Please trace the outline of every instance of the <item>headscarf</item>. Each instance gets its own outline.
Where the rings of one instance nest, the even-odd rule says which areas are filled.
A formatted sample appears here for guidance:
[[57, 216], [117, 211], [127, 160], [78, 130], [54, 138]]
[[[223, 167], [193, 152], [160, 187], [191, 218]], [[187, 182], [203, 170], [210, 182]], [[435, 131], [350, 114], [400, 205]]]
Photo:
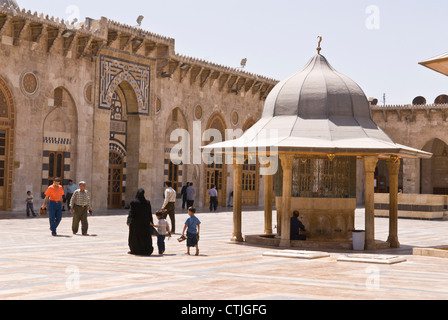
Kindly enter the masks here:
[[136, 199], [142, 202], [146, 202], [146, 199], [144, 195], [145, 193], [144, 189], [138, 189], [136, 196]]

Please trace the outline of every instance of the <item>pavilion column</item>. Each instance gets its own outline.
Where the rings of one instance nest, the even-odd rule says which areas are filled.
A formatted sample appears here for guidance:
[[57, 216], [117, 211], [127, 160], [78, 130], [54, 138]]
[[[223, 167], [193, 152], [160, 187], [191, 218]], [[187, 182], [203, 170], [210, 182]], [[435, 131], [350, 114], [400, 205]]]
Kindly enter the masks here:
[[283, 170], [283, 186], [282, 199], [281, 232], [281, 238], [280, 247], [290, 247], [290, 218], [292, 217], [291, 208], [292, 179], [292, 171], [293, 167], [294, 155], [286, 154], [279, 155]]
[[378, 156], [365, 156], [364, 159], [365, 181], [365, 220], [366, 242], [366, 250], [376, 250], [375, 237], [375, 229], [374, 222], [375, 218], [374, 211], [374, 176], [378, 160]]
[[242, 229], [242, 177], [243, 165], [239, 164], [235, 161], [233, 166], [234, 170], [234, 185], [233, 202], [234, 200], [233, 207], [233, 220], [234, 228], [233, 235], [231, 241], [236, 242], [243, 242]]
[[273, 192], [273, 185], [274, 179], [273, 175], [269, 174], [268, 174], [264, 176], [264, 202], [265, 210], [264, 208], [265, 218], [265, 234], [272, 234], [273, 232], [272, 224]]
[[271, 173], [269, 169], [271, 164], [269, 158], [265, 157], [260, 157], [261, 162], [263, 167], [264, 181], [264, 207], [265, 221], [264, 234], [272, 234], [273, 232], [272, 224], [273, 190], [274, 177]]
[[401, 162], [399, 158], [392, 156], [390, 160], [387, 161], [387, 166], [389, 173], [390, 196], [389, 213], [389, 236], [387, 241], [390, 245], [391, 248], [400, 248], [400, 244], [398, 238], [398, 178], [400, 167]]

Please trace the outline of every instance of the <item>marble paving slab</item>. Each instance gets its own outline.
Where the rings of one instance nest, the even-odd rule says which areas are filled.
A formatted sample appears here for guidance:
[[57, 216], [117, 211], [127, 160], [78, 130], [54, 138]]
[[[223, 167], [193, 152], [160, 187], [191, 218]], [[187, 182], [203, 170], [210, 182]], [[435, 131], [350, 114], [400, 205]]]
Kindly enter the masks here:
[[366, 254], [348, 254], [350, 255], [346, 255], [340, 256], [337, 260], [337, 261], [342, 262], [359, 262], [363, 263], [384, 264], [393, 264], [405, 262], [407, 261], [407, 259], [403, 257], [391, 255]]
[[323, 258], [330, 257], [330, 254], [323, 252], [308, 251], [290, 250], [277, 250], [275, 251], [271, 251], [265, 252], [264, 251], [263, 256], [278, 257], [290, 258], [301, 259], [318, 259]]

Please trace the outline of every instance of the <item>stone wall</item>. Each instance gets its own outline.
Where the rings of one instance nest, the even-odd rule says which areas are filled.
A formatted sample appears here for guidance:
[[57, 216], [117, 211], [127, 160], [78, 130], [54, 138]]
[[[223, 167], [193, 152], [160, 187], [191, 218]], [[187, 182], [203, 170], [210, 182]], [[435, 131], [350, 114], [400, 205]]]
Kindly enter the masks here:
[[[61, 152], [64, 156], [64, 179], [85, 180], [93, 195], [93, 207], [106, 209], [109, 205], [109, 153], [114, 150], [124, 158], [122, 194], [125, 206], [131, 201], [138, 187], [144, 188], [157, 209], [163, 201], [163, 183], [167, 178], [167, 154], [173, 145], [168, 136], [173, 129], [185, 129], [190, 133], [191, 145], [206, 129], [212, 117], [219, 117], [226, 129], [242, 129], [260, 119], [264, 102], [271, 89], [277, 84], [276, 80], [196, 59], [179, 55], [175, 51], [174, 40], [103, 18], [96, 20], [89, 19], [74, 26], [60, 19], [24, 10], [17, 12], [5, 7], [0, 7], [0, 77], [11, 92], [15, 117], [13, 155], [14, 169], [11, 175], [12, 205], [3, 209], [24, 210], [26, 191], [31, 190], [36, 198], [35, 205], [40, 206], [39, 197], [49, 182], [50, 160], [52, 152]], [[203, 204], [205, 188], [205, 165], [201, 163], [180, 165], [179, 185], [192, 180], [196, 186], [198, 206]], [[111, 112], [115, 93], [121, 97], [122, 117], [115, 122]], [[231, 190], [233, 183], [230, 167], [224, 174], [226, 199]], [[200, 133], [193, 132], [194, 120], [200, 125]], [[264, 190], [261, 180], [258, 189]]]

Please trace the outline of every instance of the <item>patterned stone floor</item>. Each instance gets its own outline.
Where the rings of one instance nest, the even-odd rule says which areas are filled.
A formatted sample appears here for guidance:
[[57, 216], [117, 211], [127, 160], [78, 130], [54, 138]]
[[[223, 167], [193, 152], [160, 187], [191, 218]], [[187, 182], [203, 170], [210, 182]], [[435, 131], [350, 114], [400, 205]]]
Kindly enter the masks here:
[[[60, 237], [51, 237], [47, 218], [25, 219], [0, 219], [0, 299], [29, 300], [33, 299], [54, 300], [106, 300], [110, 299], [191, 300], [288, 300], [335, 299], [448, 299], [448, 259], [417, 256], [412, 256], [412, 246], [420, 247], [448, 245], [448, 221], [399, 220], [401, 249], [381, 251], [380, 254], [392, 254], [406, 257], [407, 261], [393, 265], [382, 265], [336, 261], [345, 252], [331, 252], [330, 257], [313, 260], [301, 260], [277, 257], [263, 257], [263, 252], [273, 249], [230, 243], [232, 228], [232, 213], [228, 212], [197, 214], [202, 223], [202, 232], [200, 244], [201, 253], [200, 257], [184, 255], [186, 245], [178, 243], [174, 237], [167, 242], [167, 251], [165, 256], [139, 257], [128, 255], [126, 217], [125, 212], [112, 212], [119, 215], [104, 212], [89, 218], [91, 237], [72, 236], [71, 231], [71, 219], [66, 213], [58, 231]], [[260, 209], [243, 214], [243, 234], [255, 234], [263, 232], [263, 213]], [[386, 240], [388, 232], [388, 219], [378, 218], [376, 222], [376, 239]], [[177, 227], [180, 232], [187, 215], [179, 213]], [[357, 226], [362, 228], [363, 210], [357, 210]]]

